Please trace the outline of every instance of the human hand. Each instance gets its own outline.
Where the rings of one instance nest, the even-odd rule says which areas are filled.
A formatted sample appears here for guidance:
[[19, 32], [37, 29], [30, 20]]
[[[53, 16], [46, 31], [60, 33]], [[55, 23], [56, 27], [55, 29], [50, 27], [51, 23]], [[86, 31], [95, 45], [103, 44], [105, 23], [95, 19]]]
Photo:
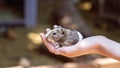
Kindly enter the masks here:
[[[62, 55], [68, 57], [74, 57], [82, 55], [91, 54], [95, 53], [99, 53], [99, 50], [98, 50], [100, 47], [99, 42], [97, 40], [101, 41], [99, 40], [103, 37], [101, 36], [94, 36], [86, 38], [80, 41], [76, 44], [71, 46], [63, 47], [59, 48], [55, 48], [54, 45], [46, 40], [46, 37], [44, 33], [41, 33], [40, 35], [43, 41], [43, 42], [50, 52], [54, 53], [58, 55]], [[47, 33], [50, 29], [46, 29]]]
[[[42, 38], [43, 42], [50, 52], [57, 54], [55, 55], [60, 55], [72, 58], [73, 57], [75, 57], [88, 54], [99, 54], [104, 56], [113, 58], [119, 60], [120, 60], [120, 43], [119, 43], [115, 41], [110, 39], [103, 36], [92, 36], [79, 41], [79, 42], [74, 45], [68, 46], [65, 47], [65, 46], [59, 48], [55, 48], [55, 44], [53, 44], [48, 41], [47, 41], [46, 37], [44, 33], [40, 33], [40, 37]], [[51, 30], [49, 28], [45, 30], [48, 32]]]

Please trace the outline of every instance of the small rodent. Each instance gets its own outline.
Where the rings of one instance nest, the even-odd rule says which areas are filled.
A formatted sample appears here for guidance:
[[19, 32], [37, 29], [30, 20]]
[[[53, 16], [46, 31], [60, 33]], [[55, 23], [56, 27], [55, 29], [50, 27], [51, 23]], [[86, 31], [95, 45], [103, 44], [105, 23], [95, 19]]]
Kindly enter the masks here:
[[56, 25], [53, 29], [46, 33], [46, 37], [48, 41], [52, 43], [55, 47], [55, 48], [59, 48], [60, 47], [73, 45], [77, 43], [79, 41], [83, 39], [82, 35], [80, 34], [81, 33], [75, 30], [71, 30], [66, 28], [64, 28], [60, 26], [58, 26]]

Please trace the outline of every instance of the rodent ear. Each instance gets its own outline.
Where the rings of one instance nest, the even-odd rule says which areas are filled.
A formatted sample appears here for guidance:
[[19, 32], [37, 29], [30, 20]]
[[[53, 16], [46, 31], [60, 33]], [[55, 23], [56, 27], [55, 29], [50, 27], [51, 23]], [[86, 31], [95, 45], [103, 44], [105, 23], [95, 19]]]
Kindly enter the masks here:
[[52, 27], [56, 28], [59, 26], [55, 25]]
[[63, 28], [61, 26], [57, 26], [59, 28]]
[[61, 26], [55, 25], [52, 27], [57, 28], [63, 28]]

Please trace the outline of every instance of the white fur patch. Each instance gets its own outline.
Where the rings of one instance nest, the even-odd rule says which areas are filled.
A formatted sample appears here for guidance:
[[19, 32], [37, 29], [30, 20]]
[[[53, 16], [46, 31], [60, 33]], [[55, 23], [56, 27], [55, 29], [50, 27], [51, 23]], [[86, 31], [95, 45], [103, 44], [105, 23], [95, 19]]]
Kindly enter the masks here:
[[80, 41], [84, 38], [83, 37], [81, 33], [77, 31], [77, 33], [79, 37], [79, 41]]

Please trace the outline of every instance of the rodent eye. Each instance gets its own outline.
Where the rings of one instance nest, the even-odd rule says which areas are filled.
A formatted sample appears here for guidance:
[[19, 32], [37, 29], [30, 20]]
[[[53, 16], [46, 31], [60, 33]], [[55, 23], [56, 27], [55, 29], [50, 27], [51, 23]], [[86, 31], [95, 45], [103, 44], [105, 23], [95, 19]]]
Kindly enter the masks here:
[[53, 35], [56, 35], [56, 33], [53, 33]]

